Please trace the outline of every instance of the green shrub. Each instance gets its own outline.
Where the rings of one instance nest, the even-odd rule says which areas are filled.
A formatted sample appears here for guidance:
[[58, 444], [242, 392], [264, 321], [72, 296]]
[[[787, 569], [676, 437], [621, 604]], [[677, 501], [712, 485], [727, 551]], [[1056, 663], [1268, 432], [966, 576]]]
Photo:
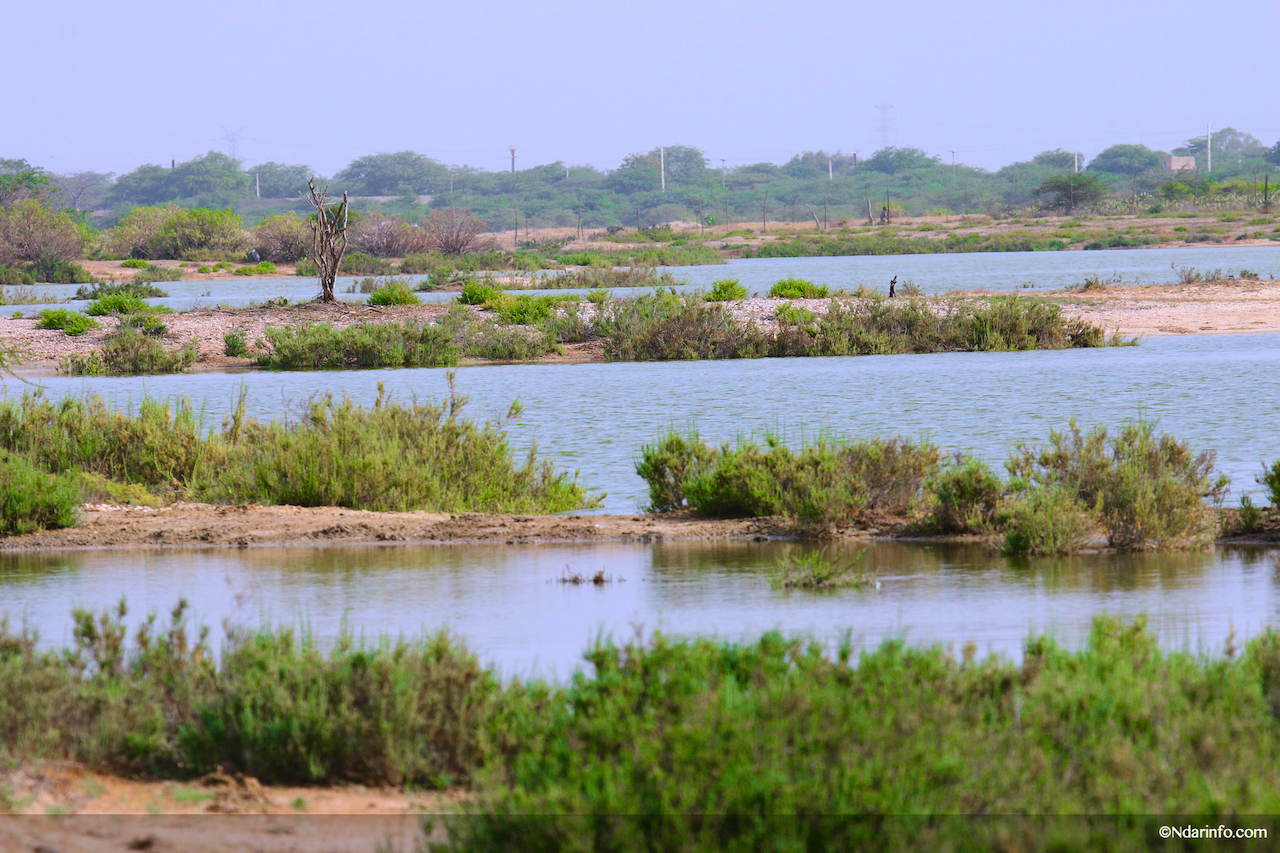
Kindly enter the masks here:
[[371, 291], [368, 301], [369, 305], [387, 306], [398, 305], [417, 305], [421, 301], [416, 297], [406, 282], [392, 279], [386, 281]]
[[1280, 510], [1280, 459], [1264, 467], [1262, 472], [1255, 480], [1266, 489], [1270, 505], [1273, 509]]
[[85, 309], [85, 313], [92, 316], [104, 316], [112, 314], [126, 314], [150, 311], [151, 306], [141, 298], [126, 292], [117, 292], [103, 295], [97, 298]]
[[789, 551], [780, 559], [770, 579], [771, 588], [788, 590], [794, 589], [832, 590], [844, 587], [865, 587], [877, 584], [873, 576], [854, 571], [866, 551], [860, 551], [852, 560], [842, 563], [837, 560], [829, 560], [826, 556], [826, 548], [822, 550], [796, 556]]
[[218, 502], [285, 504], [303, 506], [337, 506], [382, 511], [427, 510], [437, 512], [559, 512], [594, 504], [574, 479], [555, 472], [552, 462], [539, 462], [532, 448], [521, 466], [516, 463], [499, 423], [476, 424], [457, 417], [466, 400], [453, 396], [439, 406], [414, 403], [411, 407], [392, 404], [380, 385], [379, 399], [370, 410], [329, 396], [314, 402], [306, 416], [296, 424], [248, 422], [231, 427], [216, 463], [206, 466], [194, 489], [202, 498]]
[[145, 397], [136, 414], [126, 415], [108, 408], [103, 399], [67, 397], [55, 403], [38, 392], [25, 392], [20, 399], [0, 398], [0, 447], [30, 457], [44, 469], [58, 473], [78, 470], [94, 473], [119, 482], [140, 484], [153, 489], [170, 488], [190, 481], [205, 445], [190, 401], [180, 400], [175, 405]]
[[738, 279], [721, 279], [713, 283], [705, 298], [713, 302], [742, 300], [746, 298], [748, 294], [746, 287], [740, 285]]
[[1086, 545], [1093, 523], [1089, 509], [1069, 489], [1059, 486], [1047, 486], [1020, 493], [1005, 502], [997, 518], [1004, 535], [1004, 552], [1008, 554], [1059, 555], [1074, 553]]
[[269, 350], [258, 358], [258, 363], [264, 367], [287, 370], [333, 368], [416, 367], [450, 366], [457, 363], [460, 351], [448, 331], [423, 321], [406, 320], [402, 322], [385, 322], [353, 325], [339, 330], [324, 322], [296, 327], [269, 327], [263, 332]]
[[296, 262], [295, 271], [296, 276], [314, 277], [319, 275], [318, 268], [314, 261], [308, 257], [302, 257]]
[[243, 331], [235, 331], [224, 334], [224, 354], [229, 357], [243, 358], [251, 356], [247, 341], [247, 333]]
[[144, 334], [153, 337], [161, 337], [168, 333], [168, 326], [154, 313], [146, 312], [147, 313], [127, 314], [120, 316], [119, 320], [121, 328], [131, 328], [140, 331]]
[[183, 276], [182, 271], [177, 268], [166, 267], [150, 263], [146, 268], [135, 273], [133, 281], [139, 285], [145, 285], [157, 281], [180, 281]]
[[619, 361], [653, 361], [757, 357], [769, 354], [772, 342], [753, 325], [740, 327], [722, 305], [705, 303], [699, 295], [682, 296], [671, 291], [658, 291], [635, 299], [611, 300], [596, 317], [595, 332], [605, 339], [606, 358]]
[[654, 445], [643, 446], [636, 472], [649, 482], [653, 507], [677, 508], [680, 497], [699, 514], [716, 517], [783, 516], [815, 523], [848, 523], [872, 511], [900, 514], [909, 511], [920, 498], [923, 482], [938, 468], [939, 452], [935, 446], [901, 439], [849, 442], [821, 439], [794, 452], [769, 435], [763, 447], [746, 439], [714, 450], [695, 436], [685, 437], [672, 434]]
[[121, 266], [125, 268], [144, 269], [148, 267], [148, 262], [142, 259], [136, 258], [129, 258], [122, 262]]
[[234, 275], [249, 276], [270, 274], [277, 271], [277, 265], [269, 261], [261, 261], [254, 265], [241, 266], [233, 271]]
[[980, 533], [991, 529], [1001, 505], [1004, 485], [985, 463], [971, 456], [961, 455], [952, 463], [942, 468], [924, 487], [934, 500], [931, 523], [935, 530], [945, 533]]
[[81, 493], [72, 478], [49, 474], [37, 467], [26, 457], [7, 451], [0, 451], [0, 533], [7, 535], [28, 533], [39, 530], [64, 528], [76, 525]]
[[35, 277], [28, 271], [16, 269], [0, 266], [0, 286], [16, 286], [31, 285], [35, 284]]
[[809, 281], [791, 277], [776, 282], [770, 289], [770, 297], [793, 299], [801, 299], [825, 298], [831, 295], [826, 285], [816, 285]]
[[1229, 482], [1225, 475], [1214, 474], [1214, 452], [1194, 453], [1187, 445], [1168, 435], [1156, 435], [1153, 423], [1141, 421], [1124, 425], [1113, 438], [1099, 425], [1086, 434], [1073, 422], [1065, 432], [1051, 432], [1049, 446], [1041, 449], [1020, 446], [1006, 463], [1012, 478], [1010, 487], [1016, 492], [1048, 487], [1059, 488], [1076, 497], [1081, 505], [1091, 510], [1107, 534], [1110, 546], [1127, 550], [1174, 547], [1198, 547], [1212, 540], [1213, 531], [1202, 503], [1205, 497], [1221, 501]]
[[72, 262], [47, 260], [33, 263], [30, 267], [30, 273], [36, 282], [63, 284], [81, 284], [93, 282], [91, 274], [81, 266]]
[[[391, 276], [394, 271], [390, 261], [360, 252], [350, 252], [343, 258], [340, 268], [340, 273], [347, 275], [362, 275]], [[318, 273], [309, 273], [313, 275]]]
[[145, 323], [155, 318], [140, 318], [143, 323], [143, 330], [124, 324], [108, 338], [99, 351], [88, 354], [72, 353], [59, 363], [58, 371], [67, 375], [151, 375], [183, 372], [194, 364], [198, 356], [198, 350], [193, 341], [178, 349], [168, 350], [154, 337], [146, 332]]
[[465, 305], [483, 305], [491, 301], [501, 298], [504, 294], [501, 290], [492, 286], [475, 281], [467, 281], [457, 299], [458, 303]]
[[159, 298], [168, 297], [168, 292], [149, 283], [132, 281], [117, 284], [99, 283], [90, 288], [82, 287], [78, 288], [73, 298], [77, 300], [96, 300], [105, 296], [116, 295], [122, 295], [134, 297], [138, 299]]
[[39, 319], [35, 325], [38, 329], [61, 330], [69, 336], [79, 336], [91, 329], [95, 329], [100, 327], [98, 323], [87, 316], [65, 309], [46, 309], [40, 312]]
[[557, 295], [503, 294], [497, 298], [489, 301], [484, 305], [493, 311], [504, 323], [511, 325], [530, 325], [539, 323], [551, 317], [556, 308], [568, 301], [574, 301], [576, 297]]

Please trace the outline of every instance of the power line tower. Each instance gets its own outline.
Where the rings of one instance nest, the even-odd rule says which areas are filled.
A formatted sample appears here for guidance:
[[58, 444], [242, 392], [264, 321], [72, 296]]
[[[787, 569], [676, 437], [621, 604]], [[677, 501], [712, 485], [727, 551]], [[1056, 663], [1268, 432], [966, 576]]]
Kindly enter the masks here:
[[888, 147], [888, 143], [889, 133], [892, 128], [888, 125], [888, 114], [889, 110], [893, 109], [894, 105], [883, 102], [875, 106], [881, 113], [880, 129], [881, 139], [881, 147], [884, 148]]
[[224, 126], [224, 135], [218, 139], [226, 142], [231, 157], [238, 160], [238, 146], [239, 142], [250, 138], [243, 134], [244, 127], [242, 126], [234, 130], [230, 130]]

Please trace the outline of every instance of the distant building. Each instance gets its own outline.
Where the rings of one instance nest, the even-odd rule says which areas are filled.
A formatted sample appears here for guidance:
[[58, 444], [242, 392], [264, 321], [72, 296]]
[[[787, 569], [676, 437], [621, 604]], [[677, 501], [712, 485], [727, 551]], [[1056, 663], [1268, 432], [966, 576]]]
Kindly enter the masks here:
[[1187, 170], [1194, 171], [1196, 168], [1196, 160], [1194, 156], [1174, 156], [1170, 155], [1165, 157], [1163, 163], [1163, 167], [1165, 171], [1178, 171]]

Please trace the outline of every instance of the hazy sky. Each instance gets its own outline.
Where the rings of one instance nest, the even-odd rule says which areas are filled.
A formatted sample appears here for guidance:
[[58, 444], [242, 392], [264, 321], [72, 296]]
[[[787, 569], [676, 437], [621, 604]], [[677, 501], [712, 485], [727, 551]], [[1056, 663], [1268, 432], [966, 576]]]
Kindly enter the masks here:
[[1273, 58], [1280, 3], [1249, 0], [1219, 7], [1203, 2], [903, 2], [604, 2], [600, 0], [420, 2], [369, 0], [360, 3], [225, 0], [219, 3], [78, 0], [12, 1], [5, 5], [6, 44], [0, 59], [4, 112], [0, 157], [22, 157], [53, 171], [128, 171], [140, 164], [189, 159], [212, 149], [230, 151], [225, 132], [240, 130], [239, 155], [248, 164], [269, 160], [308, 164], [328, 176], [361, 154], [410, 149], [450, 163], [502, 169], [514, 144], [522, 167], [559, 160], [611, 169], [627, 154], [666, 143], [701, 147], [714, 163], [783, 162], [800, 150], [873, 151], [881, 146], [879, 103], [890, 103], [888, 141], [991, 169], [1056, 146], [1093, 154], [1115, 142], [1139, 142], [1166, 149], [1204, 132], [1205, 122], [1250, 131], [1270, 146], [1280, 135], [1280, 76]]

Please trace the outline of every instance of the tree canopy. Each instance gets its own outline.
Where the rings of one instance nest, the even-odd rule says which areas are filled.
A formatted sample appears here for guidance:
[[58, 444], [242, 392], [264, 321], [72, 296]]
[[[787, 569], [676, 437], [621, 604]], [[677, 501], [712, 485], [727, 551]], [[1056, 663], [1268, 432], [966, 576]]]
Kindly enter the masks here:
[[334, 191], [348, 193], [353, 196], [399, 196], [425, 194], [447, 190], [449, 186], [449, 170], [443, 163], [408, 150], [399, 152], [368, 155], [357, 159], [335, 175], [332, 181]]
[[922, 168], [940, 164], [940, 160], [917, 148], [891, 146], [878, 151], [865, 161], [864, 166], [869, 169], [893, 175], [909, 170]]
[[1103, 150], [1089, 163], [1088, 170], [1093, 171], [1132, 176], [1160, 167], [1162, 155], [1141, 144], [1118, 144]]

